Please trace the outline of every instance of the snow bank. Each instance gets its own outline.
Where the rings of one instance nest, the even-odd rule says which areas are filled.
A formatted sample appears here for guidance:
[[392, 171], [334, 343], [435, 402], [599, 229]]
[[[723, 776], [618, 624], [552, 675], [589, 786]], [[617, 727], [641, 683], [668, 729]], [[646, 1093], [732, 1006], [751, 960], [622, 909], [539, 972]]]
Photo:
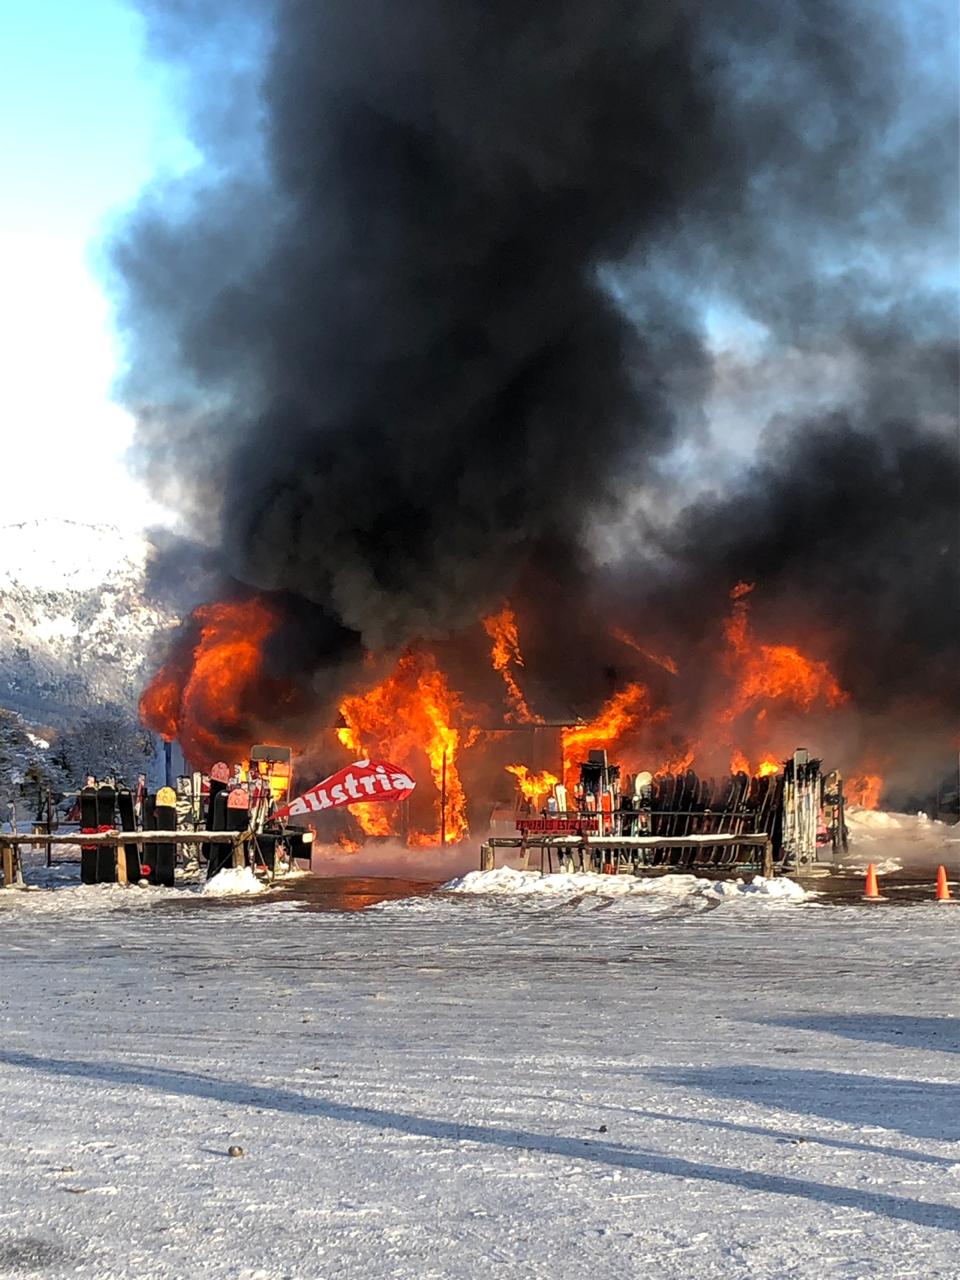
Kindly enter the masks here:
[[757, 897], [793, 902], [804, 902], [810, 895], [795, 882], [785, 877], [766, 879], [758, 875], [748, 884], [742, 880], [712, 881], [691, 875], [675, 874], [644, 878], [621, 875], [614, 876], [581, 872], [544, 875], [537, 871], [521, 871], [506, 867], [490, 871], [474, 871], [441, 886], [441, 893], [527, 897], [535, 895], [556, 898], [567, 898], [588, 895], [621, 899], [659, 896], [663, 897], [729, 899]]
[[757, 894], [766, 897], [795, 902], [805, 901], [812, 895], [803, 889], [799, 884], [788, 877], [779, 877], [767, 878], [757, 875], [748, 884], [739, 880], [733, 881], [719, 881], [712, 884], [709, 891], [712, 895], [722, 897], [740, 897]]
[[260, 893], [266, 887], [247, 866], [240, 868], [225, 868], [219, 872], [206, 882], [202, 891], [204, 895], [215, 896], [233, 896]]

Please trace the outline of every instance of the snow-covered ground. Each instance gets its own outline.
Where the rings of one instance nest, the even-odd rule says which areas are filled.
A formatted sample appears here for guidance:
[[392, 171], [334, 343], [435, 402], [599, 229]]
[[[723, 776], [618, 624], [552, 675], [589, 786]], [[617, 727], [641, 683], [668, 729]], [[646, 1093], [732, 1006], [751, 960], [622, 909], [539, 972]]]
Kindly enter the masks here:
[[764, 892], [712, 892], [680, 876], [640, 892], [420, 893], [380, 903], [397, 885], [341, 884], [327, 901], [370, 906], [362, 912], [308, 910], [320, 887], [312, 878], [252, 896], [209, 897], [198, 889], [66, 888], [76, 868], [55, 871], [56, 890], [0, 895], [0, 1276], [272, 1280], [643, 1277], [674, 1280], [960, 1276], [960, 1103], [956, 982], [960, 907], [839, 905]]

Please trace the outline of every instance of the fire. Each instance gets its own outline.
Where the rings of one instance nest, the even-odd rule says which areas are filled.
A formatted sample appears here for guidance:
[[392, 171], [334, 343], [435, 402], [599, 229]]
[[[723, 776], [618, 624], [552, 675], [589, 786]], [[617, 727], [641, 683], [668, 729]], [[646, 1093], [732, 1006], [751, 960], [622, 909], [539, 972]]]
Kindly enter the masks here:
[[337, 843], [341, 851], [348, 853], [358, 852], [361, 847], [360, 843], [345, 834], [338, 835]]
[[239, 781], [268, 790], [274, 802], [280, 804], [289, 796], [290, 774], [289, 765], [281, 762], [274, 762], [270, 764], [263, 760], [255, 762], [245, 759], [239, 764]]
[[[415, 770], [416, 759], [425, 754], [437, 793], [435, 808], [436, 831], [412, 833], [409, 841], [414, 844], [439, 844], [442, 831], [445, 841], [457, 841], [467, 834], [466, 800], [456, 761], [461, 742], [461, 731], [452, 724], [463, 715], [459, 697], [451, 691], [433, 656], [423, 651], [409, 651], [400, 658], [392, 674], [366, 693], [349, 695], [339, 706], [345, 725], [336, 731], [341, 744], [358, 754], [382, 754], [398, 764]], [[375, 805], [350, 807], [368, 834], [389, 834], [389, 815]], [[441, 796], [445, 791], [446, 805], [441, 816]]]
[[847, 698], [826, 663], [806, 657], [792, 646], [759, 644], [751, 634], [747, 596], [753, 589], [751, 584], [739, 583], [731, 592], [732, 610], [723, 628], [728, 647], [727, 664], [734, 676], [735, 686], [731, 700], [721, 718], [729, 723], [751, 708], [758, 707], [758, 720], [766, 714], [764, 703], [781, 699], [807, 712], [817, 701], [834, 708]]
[[695, 749], [688, 746], [663, 759], [653, 772], [661, 774], [676, 774], [683, 773], [691, 767], [695, 758]]
[[[690, 728], [670, 724], [668, 707], [653, 705], [647, 685], [635, 681], [613, 693], [592, 720], [561, 729], [562, 778], [572, 790], [579, 762], [592, 750], [604, 748], [622, 769], [679, 774], [694, 765], [717, 768], [716, 748], [729, 752], [730, 770], [758, 778], [778, 772], [779, 733], [794, 724], [787, 713], [841, 705], [848, 697], [826, 664], [789, 645], [761, 643], [752, 631], [750, 612], [752, 584], [738, 583], [730, 593], [732, 605], [721, 630], [725, 644], [717, 660], [725, 683]], [[414, 847], [461, 840], [467, 833], [467, 801], [461, 776], [464, 754], [482, 732], [468, 721], [461, 699], [429, 650], [414, 645], [397, 660], [389, 676], [374, 683], [379, 657], [368, 654], [367, 681], [342, 699], [337, 740], [355, 758], [381, 755], [410, 771], [421, 787], [403, 808], [374, 803], [354, 803], [349, 810], [357, 824], [341, 837], [341, 848], [353, 850], [359, 833], [376, 837], [399, 834]], [[246, 756], [252, 740], [249, 708], [276, 707], [280, 724], [294, 687], [270, 683], [263, 670], [262, 648], [281, 620], [280, 606], [258, 596], [246, 600], [206, 604], [196, 609], [169, 661], [155, 676], [141, 698], [142, 721], [168, 739], [178, 738], [191, 765], [202, 768], [217, 759], [236, 760]], [[505, 684], [507, 726], [485, 728], [485, 746], [549, 732], [542, 718], [531, 710], [518, 681], [524, 666], [516, 615], [506, 602], [498, 612], [483, 619], [492, 667]], [[549, 771], [535, 772], [524, 764], [502, 764], [520, 751], [504, 747], [491, 756], [496, 777], [502, 767], [515, 778], [519, 793], [538, 810], [560, 779]], [[883, 790], [880, 775], [865, 772], [848, 783], [850, 802], [876, 808]], [[653, 651], [620, 627], [611, 636], [667, 672], [678, 673], [672, 657]], [[314, 748], [330, 741], [328, 729], [316, 725], [296, 745]], [[270, 790], [277, 796], [286, 789], [288, 777], [268, 770]], [[479, 760], [475, 776], [491, 778]], [[264, 773], [262, 768], [244, 763], [244, 772]], [[721, 688], [715, 678], [706, 687]]]
[[483, 619], [483, 627], [492, 641], [491, 658], [493, 669], [499, 673], [505, 684], [509, 709], [504, 718], [509, 721], [513, 720], [523, 723], [542, 723], [542, 718], [531, 712], [510, 666], [523, 667], [524, 663], [519, 644], [519, 634], [515, 614], [508, 604], [504, 604], [500, 612]]
[[525, 799], [531, 802], [535, 808], [539, 808], [542, 799], [548, 795], [552, 789], [559, 781], [558, 777], [547, 771], [532, 773], [525, 765], [517, 764], [505, 765], [505, 770], [516, 777], [518, 788]]
[[883, 787], [883, 779], [880, 775], [872, 774], [863, 774], [848, 779], [846, 786], [846, 795], [849, 803], [858, 805], [867, 809], [876, 809], [879, 805]]
[[750, 775], [750, 766], [749, 761], [742, 751], [737, 750], [733, 754], [730, 761], [730, 770], [731, 774], [744, 773]]
[[264, 601], [254, 598], [244, 601], [214, 603], [197, 606], [191, 617], [198, 634], [189, 657], [190, 671], [184, 683], [180, 662], [171, 662], [159, 670], [142, 695], [139, 709], [143, 723], [169, 740], [178, 738], [188, 761], [205, 767], [223, 755], [243, 756], [249, 747], [247, 726], [240, 721], [244, 695], [261, 677], [263, 643], [277, 625], [278, 617]]
[[391, 825], [390, 816], [383, 804], [379, 804], [367, 802], [358, 802], [350, 806], [350, 811], [366, 836], [389, 836], [391, 832]]
[[775, 760], [768, 758], [761, 760], [755, 768], [751, 767], [749, 759], [742, 751], [735, 750], [730, 761], [730, 772], [733, 774], [742, 772], [752, 777], [765, 777], [780, 771], [780, 764]]
[[183, 683], [178, 674], [165, 665], [156, 674], [140, 698], [139, 711], [142, 722], [157, 733], [168, 743], [177, 738]]
[[646, 687], [637, 683], [631, 683], [610, 698], [592, 722], [563, 728], [561, 735], [565, 778], [570, 786], [575, 779], [567, 773], [576, 762], [572, 757], [574, 753], [583, 754], [590, 750], [610, 747], [626, 734], [636, 728], [645, 714], [650, 713]]
[[616, 626], [611, 633], [614, 639], [633, 649], [647, 659], [671, 674], [678, 675], [678, 666], [672, 658], [666, 655], [658, 655], [643, 647], [638, 641], [622, 628]]

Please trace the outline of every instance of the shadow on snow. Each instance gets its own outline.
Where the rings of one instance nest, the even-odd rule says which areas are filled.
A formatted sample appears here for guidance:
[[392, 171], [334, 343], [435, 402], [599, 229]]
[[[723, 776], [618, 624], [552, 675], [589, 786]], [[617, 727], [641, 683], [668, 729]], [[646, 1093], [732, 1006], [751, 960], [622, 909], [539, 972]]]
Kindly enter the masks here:
[[960, 1017], [923, 1017], [895, 1014], [870, 1013], [841, 1015], [810, 1013], [786, 1015], [761, 1019], [763, 1025], [823, 1032], [859, 1041], [897, 1045], [940, 1052], [960, 1053]]
[[[960, 1208], [915, 1200], [900, 1196], [852, 1189], [803, 1179], [696, 1162], [677, 1157], [629, 1149], [616, 1144], [436, 1119], [380, 1109], [357, 1107], [289, 1090], [238, 1083], [196, 1073], [140, 1066], [46, 1058], [15, 1051], [0, 1051], [0, 1061], [14, 1067], [98, 1082], [154, 1089], [165, 1093], [368, 1126], [435, 1140], [471, 1142], [508, 1150], [520, 1150], [678, 1178], [694, 1179], [754, 1192], [800, 1198], [942, 1229], [960, 1231]], [[726, 1088], [737, 1097], [751, 1080], [751, 1099], [756, 1100], [757, 1069], [746, 1069], [742, 1078], [727, 1071]], [[708, 1080], [724, 1084], [723, 1073], [675, 1072], [672, 1081], [710, 1087]], [[848, 1082], [855, 1077], [837, 1077]], [[825, 1077], [830, 1073], [811, 1073]]]
[[653, 1068], [644, 1074], [662, 1083], [683, 1088], [696, 1088], [719, 1096], [804, 1115], [816, 1115], [848, 1124], [892, 1129], [917, 1138], [950, 1141], [960, 1140], [960, 1088], [952, 1084], [818, 1070], [735, 1065], [705, 1068]]

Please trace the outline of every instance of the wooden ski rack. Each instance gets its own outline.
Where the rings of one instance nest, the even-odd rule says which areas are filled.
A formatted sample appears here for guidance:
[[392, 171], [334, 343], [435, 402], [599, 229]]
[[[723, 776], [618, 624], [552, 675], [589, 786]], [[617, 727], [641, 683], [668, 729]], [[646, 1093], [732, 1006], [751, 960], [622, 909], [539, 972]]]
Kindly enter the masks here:
[[68, 846], [104, 846], [115, 850], [116, 883], [127, 883], [125, 859], [119, 856], [121, 846], [134, 843], [144, 846], [171, 844], [183, 845], [228, 844], [232, 846], [232, 867], [243, 867], [247, 860], [247, 846], [256, 839], [256, 833], [250, 830], [236, 832], [214, 831], [141, 831], [134, 832], [114, 831], [98, 833], [68, 833], [62, 834], [40, 833], [19, 834], [15, 833], [0, 833], [0, 870], [2, 874], [2, 888], [24, 887], [19, 847], [24, 845], [50, 848], [55, 845]]

